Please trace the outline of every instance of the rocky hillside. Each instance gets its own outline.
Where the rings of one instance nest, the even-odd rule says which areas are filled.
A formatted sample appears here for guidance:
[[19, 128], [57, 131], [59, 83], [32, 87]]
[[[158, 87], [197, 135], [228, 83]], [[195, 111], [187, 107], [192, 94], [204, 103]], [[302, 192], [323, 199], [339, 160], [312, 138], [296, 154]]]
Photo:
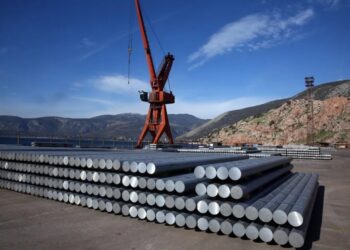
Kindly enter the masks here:
[[[207, 122], [196, 128], [177, 138], [179, 140], [187, 141], [194, 140], [202, 140], [202, 138], [208, 138], [208, 134], [213, 134], [219, 131], [224, 128], [229, 127], [238, 122], [246, 119], [253, 116], [260, 116], [264, 113], [268, 112], [272, 109], [277, 109], [291, 100], [300, 100], [306, 98], [306, 91], [303, 91], [293, 97], [274, 101], [259, 105], [238, 110], [229, 111]], [[323, 100], [339, 96], [350, 97], [350, 80], [343, 80], [341, 81], [331, 82], [318, 85], [314, 87], [313, 92], [313, 98], [316, 100]]]
[[[137, 139], [138, 136], [144, 124], [145, 119], [145, 115], [135, 114], [120, 114], [116, 115], [106, 115], [85, 119], [76, 119], [57, 117], [52, 117], [30, 118], [27, 119], [14, 116], [0, 116], [0, 136], [16, 135], [17, 131], [19, 131], [21, 135], [30, 136], [50, 136], [63, 137], [65, 136], [76, 137], [80, 135], [84, 137], [114, 138], [123, 139]], [[170, 114], [169, 119], [172, 125], [173, 136], [175, 137], [185, 133], [199, 126], [207, 121], [188, 114]]]
[[[233, 145], [237, 143], [258, 143], [278, 145], [278, 144], [305, 143], [307, 114], [306, 103], [306, 99], [297, 99], [288, 101], [278, 108], [269, 111], [261, 115], [249, 117], [229, 126], [225, 127], [202, 138], [201, 141], [205, 143], [212, 142], [221, 142], [226, 145]], [[350, 99], [346, 97], [333, 97], [322, 101], [318, 100], [314, 101], [314, 136], [316, 142], [326, 142], [333, 143], [341, 141], [350, 142]]]

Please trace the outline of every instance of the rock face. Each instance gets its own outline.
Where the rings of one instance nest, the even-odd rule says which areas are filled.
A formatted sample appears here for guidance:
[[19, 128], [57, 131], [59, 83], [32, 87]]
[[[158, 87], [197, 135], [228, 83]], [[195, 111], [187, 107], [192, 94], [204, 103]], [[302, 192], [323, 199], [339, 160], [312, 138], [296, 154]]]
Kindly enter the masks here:
[[[290, 98], [272, 101], [264, 104], [246, 108], [238, 110], [235, 110], [224, 113], [217, 117], [188, 132], [185, 134], [178, 137], [177, 139], [186, 141], [197, 140], [200, 138], [207, 137], [208, 134], [219, 130], [225, 127], [229, 126], [247, 118], [251, 116], [256, 116], [269, 111], [269, 110], [279, 108], [289, 100], [296, 100], [305, 99], [307, 95], [307, 91], [303, 91]], [[350, 80], [342, 80], [340, 81], [331, 82], [318, 85], [313, 88], [313, 96], [312, 96], [314, 100], [324, 100], [335, 97], [341, 96], [346, 97], [350, 97]]]
[[[288, 101], [278, 108], [269, 111], [257, 116], [252, 116], [213, 132], [199, 140], [204, 143], [215, 142], [221, 142], [225, 145], [233, 145], [237, 143], [258, 143], [278, 145], [281, 144], [305, 143], [307, 128], [307, 101], [304, 99], [297, 99]], [[324, 142], [333, 143], [341, 141], [350, 142], [350, 100], [346, 97], [333, 97], [322, 101], [318, 100], [313, 101], [314, 111], [314, 136], [316, 142]]]

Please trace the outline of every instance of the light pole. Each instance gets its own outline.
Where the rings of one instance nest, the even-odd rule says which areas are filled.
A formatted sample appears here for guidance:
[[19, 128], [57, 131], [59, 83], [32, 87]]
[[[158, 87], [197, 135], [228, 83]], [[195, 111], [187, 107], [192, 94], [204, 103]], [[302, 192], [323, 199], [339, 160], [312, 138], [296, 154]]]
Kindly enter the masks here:
[[307, 129], [306, 144], [309, 145], [313, 145], [314, 143], [314, 125], [313, 106], [312, 92], [314, 85], [314, 77], [312, 76], [308, 77], [305, 77], [305, 85], [307, 89]]

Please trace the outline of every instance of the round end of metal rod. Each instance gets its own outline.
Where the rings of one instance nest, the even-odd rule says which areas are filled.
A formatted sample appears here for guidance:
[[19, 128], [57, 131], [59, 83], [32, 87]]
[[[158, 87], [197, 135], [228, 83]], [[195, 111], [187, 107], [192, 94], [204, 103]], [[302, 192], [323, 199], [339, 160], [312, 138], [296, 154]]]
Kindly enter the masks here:
[[209, 230], [214, 233], [215, 233], [219, 232], [221, 228], [220, 226], [220, 222], [216, 219], [211, 219], [209, 222]]
[[165, 206], [168, 208], [173, 208], [175, 206], [175, 202], [174, 197], [173, 197], [169, 195], [169, 197], [168, 195], [165, 199]]
[[236, 204], [235, 206], [234, 204], [232, 211], [233, 209], [233, 213], [234, 217], [239, 218], [243, 218], [245, 214], [245, 209], [242, 205], [238, 204]]
[[115, 170], [119, 170], [121, 165], [120, 161], [116, 159], [114, 160], [113, 161], [113, 165], [112, 163], [113, 166], [114, 171]]
[[69, 163], [69, 158], [66, 156], [64, 156], [63, 159], [63, 164], [67, 166]]
[[136, 188], [138, 185], [138, 180], [136, 176], [132, 176], [130, 179], [130, 186], [134, 188]]
[[267, 242], [271, 242], [273, 239], [273, 233], [271, 229], [266, 227], [264, 227], [259, 230], [259, 236], [261, 240], [267, 243]]
[[154, 190], [156, 186], [156, 182], [153, 178], [149, 178], [148, 180], [147, 178], [147, 189], [152, 190]]
[[271, 211], [269, 211], [271, 210], [267, 208], [263, 208], [259, 210], [259, 215], [258, 215], [260, 220], [266, 223], [271, 221], [273, 217], [273, 215]]
[[196, 178], [203, 178], [205, 175], [205, 171], [204, 167], [200, 166], [197, 166], [194, 170], [194, 174]]
[[80, 176], [81, 181], [82, 180], [86, 180], [87, 174], [86, 176], [86, 171], [81, 171]]
[[233, 226], [233, 231], [234, 235], [235, 235], [240, 238], [244, 236], [246, 232], [246, 229], [244, 225], [242, 225], [244, 224], [240, 222], [236, 222]]
[[186, 217], [186, 226], [191, 229], [194, 229], [195, 228], [197, 224], [197, 221], [195, 217], [196, 216], [190, 215]]
[[184, 209], [186, 204], [185, 205], [185, 201], [183, 197], [177, 197], [174, 202], [176, 203], [174, 204], [175, 206], [178, 210], [182, 210]]
[[158, 207], [163, 207], [165, 204], [165, 199], [163, 195], [157, 195], [156, 197], [156, 201], [155, 201]]
[[219, 206], [218, 202], [212, 201], [214, 202], [210, 202], [208, 208], [210, 214], [215, 215], [219, 214], [220, 210], [220, 206]]
[[122, 170], [125, 172], [129, 172], [130, 170], [130, 163], [127, 161], [123, 161], [122, 166]]
[[237, 186], [233, 186], [231, 189], [231, 194], [232, 198], [237, 199], [241, 199], [243, 196], [243, 189], [242, 191], [241, 187]]
[[131, 162], [130, 166], [130, 170], [132, 173], [136, 173], [138, 170], [138, 163], [134, 161], [132, 162]]
[[155, 196], [153, 195], [155, 194], [148, 194], [147, 197], [147, 204], [151, 206], [153, 206], [155, 204], [156, 200]]
[[106, 162], [106, 169], [111, 170], [113, 167], [113, 163], [111, 159], [107, 159]]
[[299, 248], [303, 246], [305, 242], [305, 240], [303, 236], [300, 232], [296, 231], [293, 230], [289, 235], [289, 241], [290, 245], [291, 245], [295, 248]]
[[156, 221], [159, 223], [164, 223], [165, 221], [165, 216], [164, 211], [158, 211], [156, 214]]
[[208, 210], [208, 205], [206, 201], [204, 200], [202, 200], [198, 202], [197, 205], [197, 210], [201, 213], [203, 214], [207, 212]]
[[208, 229], [209, 225], [209, 223], [207, 219], [203, 217], [202, 217], [198, 219], [197, 224], [198, 228], [202, 231], [206, 231]]
[[176, 225], [179, 227], [184, 227], [186, 222], [185, 216], [182, 214], [178, 214], [177, 216], [176, 214], [175, 221]]
[[100, 159], [99, 162], [99, 168], [101, 169], [105, 169], [106, 165], [106, 161], [104, 159]]
[[209, 184], [207, 188], [207, 195], [210, 197], [216, 197], [218, 194], [218, 187], [217, 189], [216, 185], [212, 184]]
[[230, 195], [230, 188], [226, 185], [220, 185], [218, 191], [219, 196], [222, 198], [228, 198]]
[[125, 190], [122, 192], [122, 199], [125, 201], [129, 201], [130, 199], [130, 195], [129, 191]]
[[255, 207], [251, 206], [248, 206], [245, 210], [245, 215], [248, 219], [253, 221], [257, 219], [258, 217], [258, 211]]
[[241, 177], [242, 176], [241, 171], [239, 168], [235, 167], [234, 167], [230, 169], [229, 172], [229, 176], [231, 180], [239, 180]]
[[303, 216], [298, 212], [294, 211], [288, 214], [288, 220], [289, 224], [295, 227], [298, 227], [302, 225], [303, 223]]
[[145, 209], [141, 207], [138, 211], [138, 218], [144, 220], [146, 218], [147, 214]]
[[205, 169], [205, 174], [208, 179], [214, 179], [216, 176], [216, 169], [212, 166], [210, 166]]
[[114, 202], [113, 205], [113, 213], [118, 214], [120, 213], [121, 209], [120, 205], [118, 204], [120, 203]]
[[95, 211], [96, 210], [99, 208], [99, 201], [97, 199], [93, 199], [92, 202], [92, 207]]
[[177, 193], [183, 193], [185, 190], [185, 185], [183, 181], [176, 181], [175, 184], [175, 189]]
[[165, 187], [166, 191], [171, 192], [173, 192], [175, 189], [175, 184], [173, 180], [167, 180], [165, 183]]
[[92, 176], [92, 180], [95, 182], [98, 182], [99, 180], [99, 174], [96, 172], [94, 172]]
[[108, 213], [112, 212], [113, 210], [113, 206], [111, 202], [110, 201], [106, 202], [105, 206], [106, 204], [106, 207], [105, 208]]
[[168, 225], [172, 225], [175, 224], [176, 218], [175, 220], [175, 216], [172, 212], [168, 212], [166, 215], [166, 216], [165, 220]]
[[[92, 208], [92, 198], [88, 197], [90, 198], [87, 198], [87, 206], [88, 208]], [[64, 194], [64, 201], [65, 199], [65, 195], [67, 194]]]
[[255, 239], [259, 238], [259, 231], [256, 226], [252, 225], [249, 225], [246, 229], [246, 236], [251, 240], [257, 240]]
[[123, 186], [128, 187], [130, 184], [130, 180], [129, 176], [125, 176], [127, 175], [123, 176], [122, 181]]
[[228, 203], [225, 202], [221, 204], [220, 207], [220, 214], [223, 216], [228, 217], [232, 215], [232, 206]]
[[146, 173], [147, 169], [147, 165], [143, 162], [139, 162], [141, 163], [138, 163], [137, 170], [139, 173]]
[[289, 237], [289, 230], [285, 228], [277, 228], [274, 232], [273, 237], [274, 241], [279, 245], [286, 245], [288, 243]]
[[282, 225], [286, 223], [287, 223], [288, 219], [288, 215], [284, 211], [280, 210], [275, 210], [273, 214], [273, 218], [274, 222], [280, 225]]
[[151, 209], [148, 209], [146, 213], [146, 217], [148, 221], [154, 221], [156, 216], [155, 212]]
[[156, 167], [154, 163], [148, 163], [146, 169], [147, 173], [152, 175], [153, 174], [155, 173], [156, 169]]
[[225, 167], [219, 167], [217, 170], [217, 174], [216, 172], [217, 177], [221, 180], [226, 180], [229, 176], [229, 172], [227, 168]]
[[131, 206], [129, 210], [130, 217], [134, 218], [138, 216], [138, 210], [136, 206]]
[[141, 177], [138, 179], [138, 184], [139, 188], [144, 189], [147, 187], [147, 180], [145, 178]]
[[121, 212], [122, 210], [122, 215], [127, 216], [129, 215], [129, 208], [130, 210], [129, 205], [125, 204], [122, 206]]
[[112, 180], [115, 185], [116, 183], [116, 185], [120, 184], [121, 180], [120, 175], [118, 174], [114, 174], [113, 176], [113, 180]]
[[133, 191], [131, 192], [130, 193], [130, 197], [129, 198], [132, 203], [136, 203], [138, 200], [138, 196], [137, 192]]
[[196, 202], [192, 199], [191, 198], [186, 200], [185, 205], [187, 211], [194, 211], [196, 208]]
[[106, 209], [106, 205], [105, 201], [101, 200], [98, 202], [98, 207], [100, 211], [104, 211]]
[[162, 179], [158, 179], [156, 182], [156, 189], [159, 191], [163, 191], [165, 188], [165, 184], [163, 180]]
[[230, 235], [233, 231], [233, 226], [231, 222], [227, 220], [226, 220], [222, 222], [220, 226], [221, 230], [221, 232], [225, 235]]
[[206, 185], [203, 183], [198, 183], [195, 188], [196, 194], [200, 196], [205, 195], [206, 193]]

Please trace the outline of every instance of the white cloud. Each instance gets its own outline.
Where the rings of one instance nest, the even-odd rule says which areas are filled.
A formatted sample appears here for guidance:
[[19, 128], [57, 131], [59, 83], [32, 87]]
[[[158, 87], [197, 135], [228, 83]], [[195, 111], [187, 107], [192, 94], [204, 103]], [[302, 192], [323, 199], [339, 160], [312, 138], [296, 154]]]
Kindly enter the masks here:
[[134, 78], [130, 78], [130, 85], [128, 82], [128, 78], [122, 75], [114, 75], [110, 76], [102, 76], [92, 81], [97, 89], [104, 91], [111, 92], [122, 94], [134, 93], [140, 90], [146, 90], [150, 88], [150, 85], [144, 81]]
[[265, 103], [272, 100], [276, 99], [278, 98], [264, 97], [238, 97], [240, 98], [222, 100], [200, 101], [194, 101], [190, 102], [179, 99], [177, 99], [175, 104], [167, 105], [168, 113], [188, 113], [196, 116], [201, 118], [210, 119], [215, 117], [223, 113], [228, 111], [240, 109]]
[[246, 48], [255, 50], [258, 49], [271, 47], [282, 42], [295, 33], [295, 28], [303, 25], [309, 21], [314, 15], [314, 10], [310, 8], [299, 12], [293, 16], [282, 19], [280, 14], [271, 15], [255, 14], [244, 17], [237, 21], [229, 23], [223, 27], [209, 38], [208, 42], [189, 56], [188, 61], [191, 65], [189, 69], [193, 69], [202, 65], [215, 56], [222, 55], [230, 52], [235, 49], [239, 49]]

